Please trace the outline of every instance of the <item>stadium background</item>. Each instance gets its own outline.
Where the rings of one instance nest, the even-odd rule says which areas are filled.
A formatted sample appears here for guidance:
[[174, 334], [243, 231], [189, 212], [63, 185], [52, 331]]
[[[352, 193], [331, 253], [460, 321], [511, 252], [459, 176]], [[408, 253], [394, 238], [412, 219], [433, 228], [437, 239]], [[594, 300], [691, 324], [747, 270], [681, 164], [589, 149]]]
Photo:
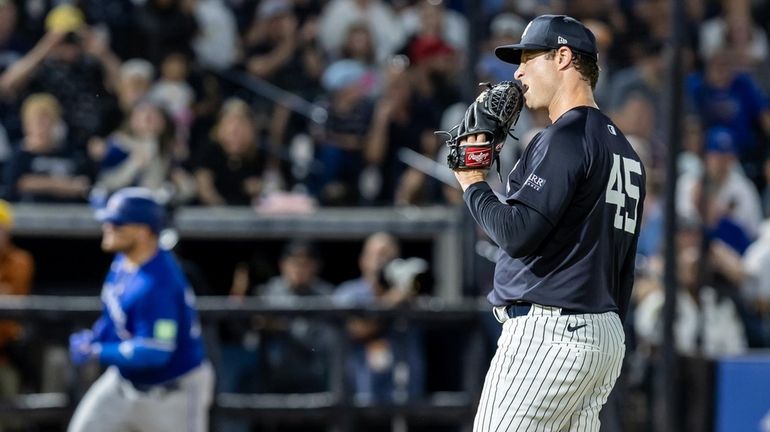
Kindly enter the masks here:
[[[3, 297], [0, 312], [21, 322], [0, 338], [0, 430], [60, 430], [95, 370], [74, 371], [61, 356], [68, 332], [89, 324], [110, 258], [99, 251], [99, 228], [90, 213], [117, 187], [138, 183], [155, 189], [174, 215], [180, 238], [174, 247], [197, 281], [210, 349], [220, 372], [229, 369], [222, 347], [243, 347], [249, 331], [271, 333], [250, 316], [310, 318], [342, 330], [343, 317], [356, 313], [327, 301], [271, 305], [260, 287], [280, 274], [280, 260], [293, 240], [315, 239], [320, 277], [335, 286], [360, 276], [359, 257], [366, 235], [385, 229], [401, 241], [401, 257], [422, 257], [431, 265], [419, 294], [396, 305], [376, 301], [360, 309], [395, 328], [394, 344], [417, 339], [423, 385], [416, 392], [382, 401], [367, 400], [341, 384], [345, 336], [331, 344], [321, 392], [298, 400], [287, 393], [317, 391], [263, 376], [254, 378], [254, 391], [220, 387], [211, 430], [227, 430], [226, 417], [247, 419], [255, 430], [466, 430], [497, 330], [482, 299], [491, 286], [490, 244], [468, 219], [457, 190], [440, 167], [445, 154], [431, 131], [451, 125], [477, 93], [477, 82], [510, 79], [513, 69], [493, 58], [491, 47], [517, 41], [530, 17], [543, 13], [567, 13], [586, 22], [599, 37], [602, 77], [596, 91], [599, 104], [628, 135], [651, 173], [639, 258], [634, 315], [628, 322], [629, 351], [622, 381], [604, 414], [604, 431], [770, 431], [766, 349], [770, 343], [770, 243], [764, 221], [770, 214], [767, 151], [770, 123], [768, 57], [769, 3], [761, 0], [683, 1], [683, 19], [672, 20], [672, 3], [664, 0], [482, 0], [477, 1], [353, 0], [0, 0], [0, 191], [13, 207], [15, 221], [0, 211], [2, 230], [35, 259], [35, 275], [26, 302]], [[661, 374], [665, 348], [662, 335], [664, 196], [674, 194], [680, 231], [676, 236], [679, 303], [675, 331], [677, 375]], [[541, 113], [527, 113], [506, 145], [502, 171], [508, 171], [525, 144], [547, 121]], [[681, 88], [668, 81], [675, 36], [683, 36]], [[680, 128], [668, 134], [671, 89], [681, 89]], [[289, 354], [283, 367], [263, 373], [280, 378], [302, 369]], [[664, 176], [674, 147], [683, 150], [675, 155], [679, 186]], [[237, 399], [236, 392], [288, 397]], [[34, 184], [24, 177], [30, 173], [45, 180]], [[665, 411], [677, 418], [667, 426]]]

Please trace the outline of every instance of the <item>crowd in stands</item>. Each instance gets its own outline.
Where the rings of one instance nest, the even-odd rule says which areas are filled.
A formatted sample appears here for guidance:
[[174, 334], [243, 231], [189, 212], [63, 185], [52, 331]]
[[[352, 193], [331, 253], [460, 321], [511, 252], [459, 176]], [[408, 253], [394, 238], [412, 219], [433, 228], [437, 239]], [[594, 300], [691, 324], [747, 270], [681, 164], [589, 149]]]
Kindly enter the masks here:
[[[403, 153], [415, 152], [442, 163], [442, 141], [432, 133], [452, 123], [477, 90], [467, 88], [464, 77], [472, 72], [481, 81], [512, 79], [513, 69], [493, 57], [492, 48], [519, 40], [528, 19], [539, 12], [566, 13], [585, 21], [598, 37], [602, 74], [596, 90], [598, 102], [634, 141], [657, 173], [666, 159], [665, 112], [665, 60], [670, 47], [665, 1], [482, 2], [479, 22], [471, 23], [460, 2], [432, 0], [137, 0], [1, 2], [0, 66], [2, 194], [13, 202], [99, 202], [115, 188], [140, 184], [157, 190], [177, 205], [256, 205], [278, 191], [305, 194], [321, 205], [365, 205], [456, 204], [459, 193], [404, 161]], [[764, 135], [770, 128], [766, 102], [767, 77], [759, 73], [768, 51], [765, 11], [744, 0], [733, 2], [694, 2], [688, 8], [688, 30], [686, 96], [692, 134], [704, 133], [713, 126], [725, 126], [735, 141], [734, 152], [750, 181], [764, 194]], [[516, 126], [522, 141], [510, 143], [508, 162], [547, 121], [540, 113], [529, 113]], [[225, 78], [235, 73], [278, 93], [245, 91]], [[292, 96], [310, 103], [320, 117], [296, 108]], [[704, 138], [691, 137], [693, 156], [702, 157]]]
[[[649, 185], [638, 254], [637, 277], [631, 322], [635, 355], [653, 357], [661, 343], [663, 212], [665, 162], [670, 158], [667, 130], [667, 68], [671, 57], [670, 2], [658, 0], [482, 0], [475, 14], [463, 8], [470, 2], [433, 0], [139, 0], [18, 1], [0, 0], [0, 195], [12, 203], [79, 203], [101, 206], [112, 191], [131, 185], [150, 187], [170, 205], [261, 206], [279, 196], [299, 195], [320, 206], [462, 205], [459, 190], [405, 161], [404, 155], [421, 155], [442, 165], [445, 158], [443, 142], [432, 132], [452, 126], [476, 94], [466, 82], [513, 79], [513, 67], [494, 58], [493, 47], [518, 41], [529, 19], [541, 13], [567, 13], [585, 22], [597, 36], [601, 77], [596, 88], [596, 100], [628, 137], [647, 167]], [[770, 345], [770, 139], [769, 5], [748, 0], [705, 0], [686, 2], [683, 99], [685, 108], [676, 199], [680, 230], [677, 236], [680, 291], [675, 341], [681, 354], [714, 358]], [[291, 244], [281, 259], [279, 277], [258, 288], [234, 282], [232, 296], [320, 295], [355, 304], [407, 301], [377, 292], [375, 279], [370, 254], [399, 255], [393, 239], [383, 234], [367, 241], [360, 262], [362, 278], [336, 288], [316, 278], [317, 257], [311, 245]], [[391, 351], [392, 336], [375, 322], [352, 319], [347, 328], [356, 345], [351, 361], [360, 374], [351, 378], [368, 398], [382, 397], [365, 390], [378, 379], [376, 367], [407, 356], [419, 384], [421, 361], [409, 347], [419, 345], [419, 335], [399, 343], [404, 353]], [[258, 322], [222, 351], [235, 364], [247, 362], [254, 349], [254, 335], [268, 330], [292, 335], [292, 344], [267, 344], [265, 359], [279, 362], [286, 350], [305, 352], [324, 337], [301, 333], [308, 323]], [[503, 151], [503, 172], [510, 169], [529, 140], [549, 123], [543, 112], [524, 112]], [[225, 380], [234, 392], [254, 387], [234, 366]], [[3, 323], [0, 346], [11, 337], [13, 327]], [[297, 109], [297, 97], [311, 104], [312, 110]], [[255, 92], [235, 83], [244, 76]], [[10, 226], [0, 212], [0, 232]], [[506, 187], [489, 178], [499, 192]], [[359, 366], [369, 361], [375, 370]]]
[[[462, 101], [459, 83], [468, 42], [467, 19], [439, 2], [392, 5], [377, 1], [295, 1], [152, 0], [146, 1], [111, 0], [103, 2], [1, 2], [0, 10], [5, 22], [0, 42], [3, 61], [0, 79], [3, 195], [13, 202], [101, 202], [116, 188], [137, 184], [155, 189], [175, 205], [255, 205], [277, 191], [305, 194], [321, 205], [379, 205], [457, 202], [457, 193], [450, 194], [398, 160], [398, 149], [403, 147], [434, 158], [440, 144], [433, 134], [447, 108]], [[226, 77], [236, 73], [258, 83], [287, 92], [271, 98], [232, 86]], [[314, 121], [291, 107], [284, 94], [301, 98], [323, 114]]]

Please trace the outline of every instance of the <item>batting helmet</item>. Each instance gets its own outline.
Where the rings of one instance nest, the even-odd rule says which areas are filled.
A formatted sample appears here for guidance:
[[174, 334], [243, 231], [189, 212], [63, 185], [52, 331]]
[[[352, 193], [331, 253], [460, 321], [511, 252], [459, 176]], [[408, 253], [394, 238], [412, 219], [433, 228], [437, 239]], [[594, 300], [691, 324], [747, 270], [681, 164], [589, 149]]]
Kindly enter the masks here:
[[106, 206], [96, 212], [96, 216], [99, 221], [118, 225], [125, 224], [143, 224], [149, 226], [154, 233], [159, 233], [163, 227], [165, 222], [165, 213], [163, 207], [156, 202], [150, 189], [135, 187], [120, 189], [112, 195], [107, 202]]

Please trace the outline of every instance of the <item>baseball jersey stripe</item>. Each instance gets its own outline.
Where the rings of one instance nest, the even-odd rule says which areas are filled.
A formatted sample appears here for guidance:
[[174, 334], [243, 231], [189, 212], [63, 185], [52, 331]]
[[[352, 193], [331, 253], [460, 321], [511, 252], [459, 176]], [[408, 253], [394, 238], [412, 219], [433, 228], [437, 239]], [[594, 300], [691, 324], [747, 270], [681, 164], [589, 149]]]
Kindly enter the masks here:
[[[498, 367], [495, 386], [494, 387], [494, 392], [491, 396], [491, 400], [487, 400], [487, 407], [494, 407], [500, 380], [503, 375], [504, 366], [506, 362], [505, 361], [507, 354], [506, 350], [503, 350], [501, 355], [498, 360]], [[507, 327], [507, 340], [505, 343], [504, 347], [508, 347], [508, 350], [512, 349], [512, 341], [516, 333], [516, 329], [518, 322], [514, 320]], [[489, 415], [489, 419], [487, 423], [487, 429], [491, 426], [493, 410], [488, 410]], [[514, 360], [517, 357], [519, 346], [517, 346], [516, 351], [513, 355]], [[526, 331], [526, 323], [522, 323], [524, 324], [522, 331]]]
[[[554, 415], [554, 421], [558, 422], [554, 429], [561, 430], [562, 424], [569, 420], [569, 414], [573, 407], [570, 402], [571, 396], [568, 392], [562, 392], [557, 405], [562, 407], [560, 411]], [[583, 356], [581, 363], [577, 370], [592, 370], [595, 356]], [[588, 374], [584, 374], [577, 385], [578, 389], [583, 387]], [[586, 358], [589, 362], [587, 369], [586, 366]], [[569, 396], [566, 402], [564, 402], [564, 397]], [[547, 425], [544, 425], [544, 430], [545, 428]]]
[[[492, 413], [488, 409], [491, 405], [489, 401], [491, 390], [499, 388], [499, 375], [504, 363], [502, 359], [506, 355], [505, 350], [511, 348], [511, 342], [517, 326], [520, 321], [514, 320], [510, 320], [503, 324], [503, 332], [500, 337], [498, 343], [498, 348], [492, 360], [482, 391], [482, 396], [477, 414], [475, 423], [478, 428], [474, 427], [474, 432], [488, 430]], [[489, 413], [490, 421], [486, 420]], [[518, 345], [516, 354], [515, 352], [514, 359], [518, 352]], [[526, 323], [522, 323], [526, 328]], [[480, 423], [477, 421], [481, 419]]]
[[[535, 331], [537, 326], [533, 326], [532, 332], [532, 336], [528, 337], [528, 344], [527, 348], [524, 352], [524, 356], [525, 358], [530, 351], [530, 348], [534, 339]], [[500, 402], [497, 406], [499, 408], [502, 404], [504, 400], [507, 396], [509, 391], [510, 391], [511, 387], [507, 387], [504, 395]], [[518, 369], [513, 369], [514, 362], [510, 366], [506, 372], [506, 376], [510, 376], [511, 370], [518, 371]], [[529, 376], [529, 370], [531, 369], [533, 362], [529, 362], [528, 368], [524, 375], [525, 376]], [[536, 359], [542, 345], [543, 344], [539, 344], [537, 350], [534, 355]], [[545, 333], [545, 326], [542, 331]], [[517, 351], [518, 353], [518, 346]]]

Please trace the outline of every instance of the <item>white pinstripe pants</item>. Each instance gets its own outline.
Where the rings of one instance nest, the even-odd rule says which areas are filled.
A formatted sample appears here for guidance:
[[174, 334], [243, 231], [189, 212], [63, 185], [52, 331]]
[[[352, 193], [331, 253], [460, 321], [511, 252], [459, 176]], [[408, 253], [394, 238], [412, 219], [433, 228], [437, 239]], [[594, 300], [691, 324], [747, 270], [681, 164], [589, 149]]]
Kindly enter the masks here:
[[561, 316], [561, 309], [534, 305], [527, 315], [510, 319], [503, 323], [503, 331], [486, 377], [474, 423], [473, 432], [556, 431], [582, 431], [598, 432], [600, 426], [599, 413], [619, 375], [625, 350], [625, 339], [621, 321], [616, 313], [569, 315]]

